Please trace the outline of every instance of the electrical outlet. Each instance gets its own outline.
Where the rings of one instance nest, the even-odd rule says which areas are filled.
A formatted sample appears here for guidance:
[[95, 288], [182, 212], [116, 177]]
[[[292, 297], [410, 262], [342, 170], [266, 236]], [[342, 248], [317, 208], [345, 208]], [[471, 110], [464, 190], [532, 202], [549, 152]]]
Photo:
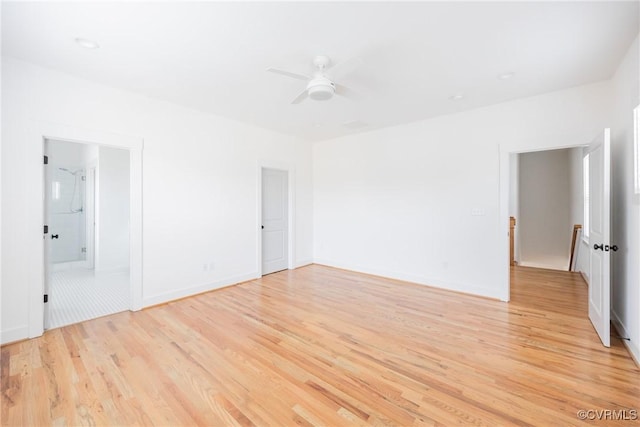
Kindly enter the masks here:
[[484, 216], [485, 214], [485, 210], [482, 208], [472, 208], [471, 213], [472, 216]]
[[213, 262], [209, 262], [208, 265], [208, 269], [209, 271], [213, 271], [215, 268], [215, 263]]

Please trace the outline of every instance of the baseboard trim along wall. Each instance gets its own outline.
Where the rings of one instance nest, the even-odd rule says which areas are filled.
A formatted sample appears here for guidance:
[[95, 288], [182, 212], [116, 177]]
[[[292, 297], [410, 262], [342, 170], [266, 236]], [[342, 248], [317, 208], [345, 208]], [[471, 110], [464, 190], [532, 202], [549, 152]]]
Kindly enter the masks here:
[[583, 271], [579, 271], [579, 272], [581, 275], [584, 281], [587, 285], [588, 287], [589, 283], [589, 278]]
[[488, 289], [483, 287], [479, 287], [475, 285], [446, 282], [435, 279], [396, 272], [371, 268], [345, 263], [338, 262], [326, 259], [317, 259], [313, 262], [316, 264], [362, 273], [408, 282], [431, 287], [477, 296], [500, 300], [502, 300], [500, 295], [497, 295], [495, 289]]
[[165, 303], [199, 294], [234, 285], [243, 282], [256, 279], [260, 277], [256, 271], [248, 274], [230, 277], [218, 280], [218, 281], [206, 283], [183, 289], [168, 292], [149, 297], [143, 298], [143, 307], [148, 307]]
[[[630, 354], [631, 357], [640, 369], [640, 349], [637, 344], [628, 339], [622, 339], [622, 341], [625, 346]], [[629, 338], [630, 336], [624, 325], [621, 321], [620, 318], [614, 310], [611, 310], [611, 320], [614, 327], [619, 336], [625, 338]]]
[[313, 264], [315, 262], [311, 259], [306, 259], [308, 260], [297, 261], [294, 265], [294, 269], [300, 268], [306, 266]]
[[[164, 293], [142, 299], [144, 308], [157, 305], [162, 304], [219, 289], [226, 287], [236, 285], [248, 281], [258, 279], [261, 277], [258, 272], [253, 272], [248, 274], [229, 277], [213, 282], [198, 285], [188, 288]], [[309, 265], [313, 264], [313, 260], [303, 260], [295, 263], [294, 269], [300, 268]]]
[[0, 331], [0, 345], [8, 344], [13, 342], [20, 341], [26, 339], [29, 335], [29, 331], [28, 324], [20, 327]]

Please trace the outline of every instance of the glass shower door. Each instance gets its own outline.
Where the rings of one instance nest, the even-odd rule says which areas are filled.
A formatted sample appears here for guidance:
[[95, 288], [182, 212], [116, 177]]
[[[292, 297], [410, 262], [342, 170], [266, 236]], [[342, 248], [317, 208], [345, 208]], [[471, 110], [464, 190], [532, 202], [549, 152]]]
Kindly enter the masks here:
[[51, 262], [54, 266], [54, 271], [65, 264], [69, 267], [82, 266], [87, 259], [86, 230], [86, 211], [85, 207], [86, 191], [86, 174], [84, 168], [78, 168], [52, 167], [50, 213]]

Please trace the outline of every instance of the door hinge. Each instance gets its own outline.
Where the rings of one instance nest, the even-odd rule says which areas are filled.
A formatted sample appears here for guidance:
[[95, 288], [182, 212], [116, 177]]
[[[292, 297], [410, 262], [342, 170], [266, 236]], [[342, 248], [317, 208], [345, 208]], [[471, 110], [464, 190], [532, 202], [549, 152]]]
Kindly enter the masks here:
[[44, 303], [48, 303], [48, 294], [44, 294]]
[[44, 234], [48, 234], [48, 229], [49, 229], [48, 225], [44, 225], [44, 230], [43, 232]]
[[44, 164], [47, 165], [48, 163], [48, 156], [46, 155], [44, 155]]

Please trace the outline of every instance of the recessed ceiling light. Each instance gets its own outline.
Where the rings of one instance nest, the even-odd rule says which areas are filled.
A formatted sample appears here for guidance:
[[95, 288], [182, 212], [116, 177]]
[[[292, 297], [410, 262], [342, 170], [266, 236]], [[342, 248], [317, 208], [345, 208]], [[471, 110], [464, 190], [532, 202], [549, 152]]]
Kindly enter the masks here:
[[496, 77], [501, 80], [507, 80], [512, 78], [516, 74], [513, 72], [508, 72], [500, 74]]
[[99, 44], [97, 42], [90, 40], [82, 38], [75, 38], [75, 42], [80, 46], [87, 49], [95, 49], [99, 48]]
[[456, 94], [449, 97], [449, 100], [453, 101], [457, 101], [463, 99], [464, 97], [464, 95], [460, 94]]

